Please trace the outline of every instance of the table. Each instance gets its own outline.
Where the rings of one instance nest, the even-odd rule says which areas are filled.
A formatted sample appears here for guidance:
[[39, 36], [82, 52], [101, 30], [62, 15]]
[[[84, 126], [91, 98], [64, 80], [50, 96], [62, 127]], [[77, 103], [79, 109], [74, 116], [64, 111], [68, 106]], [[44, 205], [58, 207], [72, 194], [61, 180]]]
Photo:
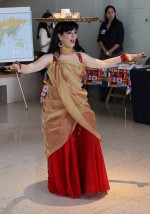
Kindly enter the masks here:
[[[105, 69], [96, 69], [86, 68], [83, 80], [84, 85], [96, 85], [105, 87], [118, 88], [125, 88], [127, 94], [131, 93], [131, 85], [132, 87], [132, 92], [133, 114], [134, 120], [137, 122], [146, 124], [150, 124], [150, 65], [146, 66], [147, 65], [135, 65], [133, 66], [128, 68], [123, 66]], [[129, 103], [128, 103], [125, 108], [125, 120], [126, 118], [126, 114], [127, 108]]]
[[[9, 72], [3, 71], [3, 69], [4, 68], [0, 67], [0, 103], [10, 103], [15, 102], [22, 101], [22, 96], [18, 83], [16, 76], [16, 73]], [[27, 100], [38, 100], [40, 96], [41, 90], [42, 79], [42, 75], [38, 72], [39, 73], [32, 73], [28, 75], [24, 75], [22, 79], [21, 77], [20, 80], [26, 99]], [[35, 51], [34, 54], [34, 58], [35, 60], [39, 58], [42, 54], [41, 52]], [[4, 66], [5, 64], [5, 63], [0, 64], [0, 65]], [[26, 64], [30, 62], [22, 62]], [[11, 64], [9, 63], [10, 64], [6, 64], [7, 65]]]
[[131, 69], [133, 66], [124, 67], [123, 65], [118, 65], [115, 67], [106, 69], [102, 69], [86, 68], [85, 73], [83, 79], [83, 84], [86, 85], [95, 85], [103, 87], [110, 87], [110, 89], [106, 99], [106, 102], [107, 104], [111, 96], [120, 97], [126, 98], [125, 97], [125, 95], [116, 94], [112, 94], [112, 89], [115, 88], [119, 88], [124, 89], [126, 90], [126, 94], [129, 94], [131, 91], [131, 84], [129, 68]]
[[[15, 102], [22, 101], [22, 96], [15, 73], [7, 72], [5, 71], [4, 73], [1, 69], [0, 74], [0, 103], [10, 103]], [[33, 74], [25, 75], [24, 74], [23, 78], [20, 78], [20, 80], [26, 99], [27, 100], [38, 100], [40, 96], [41, 89], [42, 77], [39, 73], [31, 73]]]

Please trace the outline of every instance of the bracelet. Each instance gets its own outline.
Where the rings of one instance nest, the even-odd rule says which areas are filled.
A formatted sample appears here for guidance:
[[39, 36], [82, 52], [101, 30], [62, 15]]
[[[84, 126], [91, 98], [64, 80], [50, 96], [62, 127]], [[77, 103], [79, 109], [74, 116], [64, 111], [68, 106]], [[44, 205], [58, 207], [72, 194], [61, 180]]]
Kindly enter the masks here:
[[120, 56], [121, 60], [123, 63], [126, 59], [126, 54], [125, 53], [121, 55]]
[[109, 53], [107, 50], [105, 53], [108, 57]]
[[20, 63], [16, 61], [15, 63], [14, 61], [14, 64], [18, 64], [19, 66], [20, 71], [21, 69], [21, 64]]

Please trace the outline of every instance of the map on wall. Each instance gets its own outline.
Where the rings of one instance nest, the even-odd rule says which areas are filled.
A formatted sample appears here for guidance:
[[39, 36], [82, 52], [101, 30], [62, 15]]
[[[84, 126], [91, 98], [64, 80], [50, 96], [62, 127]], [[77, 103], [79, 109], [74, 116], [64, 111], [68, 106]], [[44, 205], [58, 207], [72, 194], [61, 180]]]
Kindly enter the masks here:
[[32, 28], [32, 19], [30, 7], [15, 7], [13, 8], [0, 8], [0, 62], [4, 62], [25, 61], [32, 61], [34, 57], [33, 50]]

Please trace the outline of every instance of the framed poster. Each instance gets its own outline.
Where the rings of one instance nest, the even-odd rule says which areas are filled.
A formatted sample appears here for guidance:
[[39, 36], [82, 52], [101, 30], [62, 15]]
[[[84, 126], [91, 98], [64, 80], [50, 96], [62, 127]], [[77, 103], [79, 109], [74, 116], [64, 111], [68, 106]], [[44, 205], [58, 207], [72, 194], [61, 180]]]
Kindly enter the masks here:
[[12, 8], [0, 8], [0, 62], [4, 62], [25, 61], [33, 61], [34, 57], [33, 45], [32, 26], [32, 17], [30, 7], [14, 7]]

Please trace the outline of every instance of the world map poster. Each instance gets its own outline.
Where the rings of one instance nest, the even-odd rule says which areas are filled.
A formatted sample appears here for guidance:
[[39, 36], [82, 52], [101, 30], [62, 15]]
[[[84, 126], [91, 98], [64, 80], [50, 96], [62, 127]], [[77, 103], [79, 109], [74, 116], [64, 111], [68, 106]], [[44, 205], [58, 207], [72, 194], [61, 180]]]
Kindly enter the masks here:
[[0, 62], [4, 62], [25, 61], [31, 61], [34, 59], [33, 48], [32, 26], [32, 19], [30, 7], [17, 7], [15, 8], [0, 8]]

